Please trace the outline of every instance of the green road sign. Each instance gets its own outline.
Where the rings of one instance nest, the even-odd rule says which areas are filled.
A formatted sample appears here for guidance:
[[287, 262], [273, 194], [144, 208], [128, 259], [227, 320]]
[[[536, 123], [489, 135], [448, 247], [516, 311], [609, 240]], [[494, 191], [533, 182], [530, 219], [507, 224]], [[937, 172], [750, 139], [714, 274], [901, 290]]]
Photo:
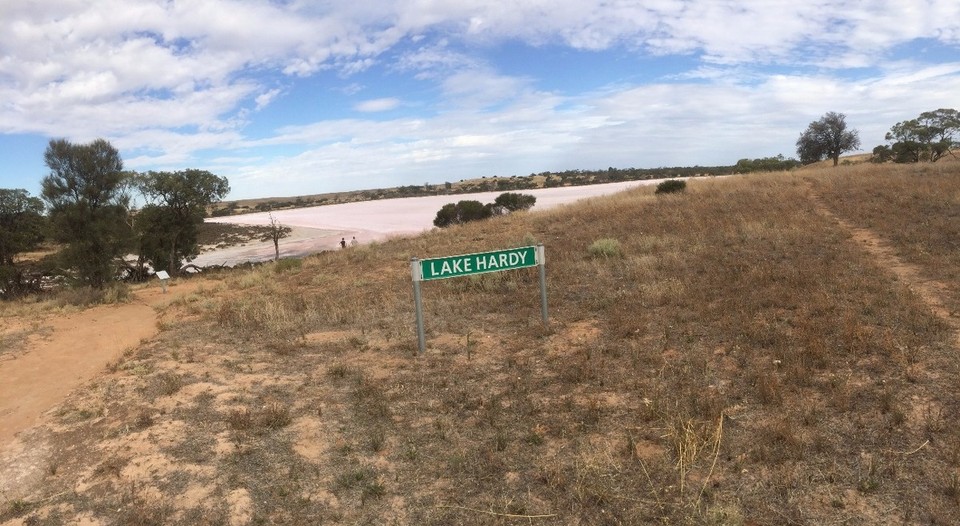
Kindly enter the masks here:
[[415, 281], [423, 281], [441, 279], [530, 267], [538, 265], [537, 256], [537, 247], [530, 246], [519, 248], [438, 258], [419, 260], [419, 280], [415, 275]]
[[548, 324], [546, 279], [545, 270], [545, 253], [543, 244], [532, 246], [487, 252], [420, 260], [415, 257], [411, 257], [411, 271], [413, 283], [419, 353], [425, 353], [426, 343], [422, 310], [420, 281], [442, 279], [537, 266], [539, 267], [539, 276], [541, 303], [541, 314], [544, 325]]

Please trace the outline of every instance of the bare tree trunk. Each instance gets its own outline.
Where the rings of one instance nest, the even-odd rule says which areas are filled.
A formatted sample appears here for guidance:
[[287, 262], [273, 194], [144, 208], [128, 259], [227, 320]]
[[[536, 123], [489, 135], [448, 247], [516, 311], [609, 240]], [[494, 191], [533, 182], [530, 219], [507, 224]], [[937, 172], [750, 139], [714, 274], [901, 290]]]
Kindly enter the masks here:
[[170, 251], [169, 266], [169, 272], [171, 276], [177, 275], [179, 269], [179, 265], [176, 265], [176, 260], [175, 256], [176, 252], [176, 243], [174, 242], [172, 247]]
[[279, 261], [279, 248], [278, 244], [279, 238], [274, 236], [273, 240], [275, 248], [275, 261]]

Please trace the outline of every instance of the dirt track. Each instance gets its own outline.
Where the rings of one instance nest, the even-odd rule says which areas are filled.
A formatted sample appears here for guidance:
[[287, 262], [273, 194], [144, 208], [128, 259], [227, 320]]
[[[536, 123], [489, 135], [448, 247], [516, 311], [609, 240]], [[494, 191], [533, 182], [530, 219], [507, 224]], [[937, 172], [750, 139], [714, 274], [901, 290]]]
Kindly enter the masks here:
[[873, 257], [881, 266], [889, 270], [899, 281], [903, 283], [926, 304], [933, 314], [946, 323], [954, 330], [956, 343], [960, 347], [960, 318], [947, 307], [946, 296], [947, 286], [943, 283], [923, 276], [922, 271], [918, 266], [908, 263], [897, 255], [895, 250], [883, 239], [871, 230], [858, 227], [839, 217], [827, 208], [818, 195], [813, 194], [812, 201], [818, 212], [834, 221], [842, 228], [850, 233], [854, 242]]
[[158, 285], [137, 291], [132, 301], [124, 304], [95, 307], [62, 317], [52, 315], [41, 321], [42, 331], [30, 338], [26, 348], [0, 363], [0, 376], [3, 380], [0, 392], [0, 450], [4, 449], [20, 433], [34, 426], [41, 421], [44, 413], [59, 403], [72, 391], [93, 378], [126, 350], [134, 347], [142, 340], [155, 334], [157, 330], [155, 308], [167, 304], [174, 299], [195, 290], [199, 285], [199, 280], [192, 280], [169, 288], [169, 292], [164, 294]]

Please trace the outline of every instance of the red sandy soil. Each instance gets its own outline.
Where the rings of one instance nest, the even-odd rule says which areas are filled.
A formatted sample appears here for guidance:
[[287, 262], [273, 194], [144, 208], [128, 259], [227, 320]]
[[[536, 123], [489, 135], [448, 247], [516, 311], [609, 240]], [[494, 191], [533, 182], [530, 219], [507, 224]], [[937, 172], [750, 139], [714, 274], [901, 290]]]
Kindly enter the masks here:
[[59, 403], [72, 391], [100, 373], [109, 363], [118, 359], [126, 350], [134, 347], [157, 332], [157, 315], [155, 309], [195, 290], [201, 283], [196, 279], [170, 287], [166, 295], [157, 285], [136, 291], [132, 300], [123, 304], [99, 306], [63, 316], [51, 314], [40, 320], [33, 320], [42, 328], [32, 335], [23, 349], [5, 354], [4, 360], [0, 361], [0, 417], [0, 451], [10, 444], [18, 434], [42, 422], [44, 413]]

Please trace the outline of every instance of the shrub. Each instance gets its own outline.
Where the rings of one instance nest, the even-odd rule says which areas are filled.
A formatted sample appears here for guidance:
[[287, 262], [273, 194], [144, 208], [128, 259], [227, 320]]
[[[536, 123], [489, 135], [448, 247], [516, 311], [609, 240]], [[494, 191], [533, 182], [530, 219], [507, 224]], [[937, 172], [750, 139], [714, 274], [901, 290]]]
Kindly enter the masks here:
[[528, 194], [515, 193], [511, 192], [507, 192], [498, 196], [493, 203], [494, 207], [499, 213], [510, 212], [529, 209], [536, 203], [536, 197]]
[[684, 192], [686, 188], [686, 182], [683, 180], [673, 179], [669, 179], [658, 184], [656, 188], [655, 194], [663, 194]]
[[456, 203], [450, 203], [443, 206], [438, 212], [433, 222], [435, 226], [443, 228], [451, 225], [464, 223], [488, 218], [493, 215], [492, 206], [483, 204], [478, 201], [472, 200], [463, 200]]
[[475, 200], [462, 200], [456, 203], [449, 203], [443, 206], [437, 213], [433, 223], [436, 226], [441, 228], [456, 224], [462, 224], [472, 221], [483, 220], [495, 215], [503, 215], [511, 212], [530, 209], [536, 203], [536, 197], [531, 195], [507, 192], [498, 196], [493, 203], [484, 204]]
[[611, 238], [605, 238], [594, 241], [588, 248], [588, 252], [594, 257], [604, 257], [608, 258], [613, 257], [621, 257], [622, 255], [620, 242], [618, 240]]
[[103, 290], [103, 294], [100, 300], [100, 303], [105, 304], [112, 304], [125, 303], [129, 301], [131, 297], [130, 287], [122, 283], [112, 283]]
[[293, 419], [287, 406], [275, 402], [267, 405], [261, 410], [257, 416], [257, 423], [262, 427], [272, 429], [280, 429], [292, 423]]

